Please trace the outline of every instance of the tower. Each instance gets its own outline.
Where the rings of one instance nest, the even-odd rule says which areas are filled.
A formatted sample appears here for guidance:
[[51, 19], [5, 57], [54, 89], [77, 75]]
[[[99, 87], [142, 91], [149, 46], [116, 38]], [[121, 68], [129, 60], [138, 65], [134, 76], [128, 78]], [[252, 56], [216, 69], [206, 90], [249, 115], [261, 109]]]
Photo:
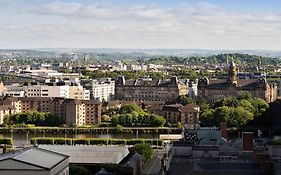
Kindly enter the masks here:
[[228, 80], [227, 80], [229, 84], [237, 85], [237, 80], [238, 70], [233, 60], [233, 58], [228, 67]]

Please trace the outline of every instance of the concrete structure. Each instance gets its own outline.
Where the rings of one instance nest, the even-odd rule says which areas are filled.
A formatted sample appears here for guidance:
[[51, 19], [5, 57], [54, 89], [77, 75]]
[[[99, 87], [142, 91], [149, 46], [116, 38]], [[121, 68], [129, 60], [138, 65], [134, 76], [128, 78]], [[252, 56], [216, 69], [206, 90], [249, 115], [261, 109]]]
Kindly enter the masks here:
[[29, 147], [31, 148], [27, 148], [13, 152], [0, 155], [0, 174], [3, 175], [69, 175], [69, 157], [65, 155], [57, 153], [34, 147]]
[[115, 93], [115, 81], [114, 81], [109, 78], [105, 78], [105, 79], [84, 80], [81, 81], [82, 85], [88, 90], [90, 90], [91, 98], [92, 99], [98, 100], [101, 101], [109, 101], [113, 100]]
[[238, 74], [238, 69], [234, 63], [233, 61], [229, 64], [228, 77], [226, 80], [210, 80], [206, 77], [199, 80], [198, 85], [198, 96], [209, 101], [210, 102], [214, 102], [228, 96], [237, 96], [239, 92], [247, 92], [251, 93], [254, 97], [258, 97], [263, 99], [267, 101], [268, 103], [273, 102], [277, 99], [277, 85], [274, 83], [268, 83], [265, 78], [254, 79], [248, 80], [242, 80], [238, 79], [237, 72]]
[[60, 98], [38, 97], [32, 97], [14, 98], [10, 97], [0, 101], [0, 124], [4, 123], [3, 122], [4, 115], [10, 115], [16, 113], [22, 112], [26, 112], [31, 110], [35, 110], [41, 112], [48, 112], [59, 117], [61, 123], [65, 123], [71, 125], [75, 125], [79, 126], [84, 125], [99, 124], [101, 121], [101, 105], [99, 102], [92, 100], [86, 100], [68, 99]]
[[180, 95], [186, 95], [188, 91], [188, 87], [177, 79], [177, 77], [173, 77], [172, 76], [170, 80], [159, 80], [145, 79], [131, 80], [127, 80], [126, 81], [124, 77], [119, 77], [116, 82], [115, 91], [116, 93], [115, 98], [120, 100], [127, 101], [171, 101], [175, 99]]

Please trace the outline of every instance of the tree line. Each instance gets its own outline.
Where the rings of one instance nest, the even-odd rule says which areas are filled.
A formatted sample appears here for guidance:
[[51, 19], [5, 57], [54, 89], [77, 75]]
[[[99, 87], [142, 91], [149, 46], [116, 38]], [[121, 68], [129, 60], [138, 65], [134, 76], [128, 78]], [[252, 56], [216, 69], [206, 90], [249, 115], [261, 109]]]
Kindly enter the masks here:
[[[269, 107], [268, 103], [264, 100], [260, 98], [254, 97], [249, 93], [245, 92], [240, 92], [237, 97], [227, 97], [220, 100], [213, 104], [201, 104], [202, 113], [200, 117], [201, 126], [218, 126], [222, 122], [226, 122], [229, 126], [234, 127], [244, 126], [252, 123], [255, 121], [261, 121], [265, 118], [265, 114]], [[263, 122], [259, 122], [260, 126]]]
[[10, 115], [11, 116], [5, 116], [4, 121], [3, 120], [4, 125], [15, 125], [28, 124], [32, 124], [38, 126], [56, 126], [60, 125], [58, 116], [56, 116], [50, 113], [34, 111], [26, 111], [28, 112], [24, 112]]

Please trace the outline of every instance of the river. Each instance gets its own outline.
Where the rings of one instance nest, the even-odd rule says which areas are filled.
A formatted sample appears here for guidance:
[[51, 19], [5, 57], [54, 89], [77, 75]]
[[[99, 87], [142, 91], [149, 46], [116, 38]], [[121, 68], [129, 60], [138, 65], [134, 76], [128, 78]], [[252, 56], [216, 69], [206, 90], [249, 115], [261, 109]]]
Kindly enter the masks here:
[[140, 138], [153, 139], [157, 139], [159, 138], [159, 134], [155, 133], [151, 133], [149, 134], [0, 134], [0, 138], [13, 138], [13, 142], [14, 146], [18, 147], [23, 146], [27, 144], [30, 144], [30, 140], [31, 138], [40, 137], [56, 137], [75, 138], [112, 138], [127, 139]]

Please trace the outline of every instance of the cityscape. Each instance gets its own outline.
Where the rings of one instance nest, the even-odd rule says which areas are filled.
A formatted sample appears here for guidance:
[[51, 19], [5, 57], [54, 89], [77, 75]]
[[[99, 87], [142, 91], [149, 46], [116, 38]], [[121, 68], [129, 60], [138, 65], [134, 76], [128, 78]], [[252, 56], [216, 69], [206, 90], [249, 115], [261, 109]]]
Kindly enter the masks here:
[[63, 0], [59, 1], [47, 0], [0, 0], [0, 171], [0, 175], [29, 175], [33, 174], [64, 175], [224, 175], [281, 175], [281, 50], [279, 44], [281, 40], [281, 20], [280, 11], [281, 3], [276, 0], [261, 1], [186, 0], [140, 1], [116, 0]]

